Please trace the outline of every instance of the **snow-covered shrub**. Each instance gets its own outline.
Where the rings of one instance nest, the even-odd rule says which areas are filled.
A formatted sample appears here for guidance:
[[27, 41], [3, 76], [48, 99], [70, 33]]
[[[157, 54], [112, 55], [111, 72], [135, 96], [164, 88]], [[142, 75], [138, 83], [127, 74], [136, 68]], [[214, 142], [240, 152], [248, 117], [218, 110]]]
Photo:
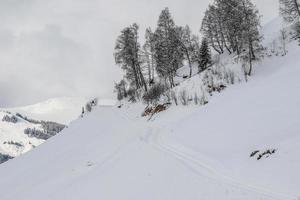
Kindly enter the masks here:
[[177, 107], [178, 103], [178, 99], [176, 94], [175, 91], [172, 90], [171, 93], [171, 98], [173, 102], [174, 100], [174, 102]]
[[204, 93], [203, 92], [200, 98], [200, 105], [206, 105], [208, 102], [206, 97]]
[[195, 105], [198, 105], [199, 103], [199, 98], [196, 92], [194, 96], [194, 101]]
[[91, 112], [92, 111], [92, 107], [90, 103], [88, 102], [87, 104], [86, 102], [85, 109], [87, 112]]
[[180, 100], [183, 106], [184, 104], [185, 106], [188, 105], [188, 95], [186, 90], [184, 89], [180, 91], [179, 96]]
[[28, 128], [24, 130], [24, 134], [28, 135], [30, 137], [34, 137], [38, 139], [46, 140], [55, 135], [52, 134], [54, 133], [47, 133], [46, 131], [40, 130], [33, 128], [34, 129], [30, 128]]
[[87, 112], [91, 112], [93, 108], [93, 107], [97, 106], [98, 103], [98, 99], [96, 98], [94, 99], [93, 99], [86, 103], [85, 108], [85, 109]]
[[55, 135], [63, 130], [66, 126], [58, 123], [45, 121], [42, 121], [41, 123], [42, 127], [47, 133], [51, 133], [51, 135]]
[[18, 142], [10, 141], [6, 141], [4, 142], [3, 143], [3, 144], [14, 145], [18, 147], [23, 147], [24, 145]]
[[14, 157], [12, 157], [9, 155], [4, 154], [0, 153], [0, 164], [5, 162], [13, 158]]
[[136, 102], [138, 98], [137, 97], [137, 93], [136, 89], [132, 88], [130, 88], [129, 90], [128, 88], [127, 94], [129, 103], [130, 102], [135, 103]]
[[166, 91], [167, 89], [165, 85], [158, 83], [159, 84], [154, 84], [148, 91], [144, 93], [143, 97], [143, 101], [148, 104], [157, 104], [159, 101], [161, 97]]
[[5, 122], [16, 123], [18, 122], [18, 118], [17, 117], [13, 115], [10, 117], [9, 115], [5, 115], [2, 120], [3, 121]]
[[231, 70], [229, 70], [226, 74], [228, 78], [227, 81], [227, 83], [231, 84], [235, 84], [235, 75], [233, 71]]

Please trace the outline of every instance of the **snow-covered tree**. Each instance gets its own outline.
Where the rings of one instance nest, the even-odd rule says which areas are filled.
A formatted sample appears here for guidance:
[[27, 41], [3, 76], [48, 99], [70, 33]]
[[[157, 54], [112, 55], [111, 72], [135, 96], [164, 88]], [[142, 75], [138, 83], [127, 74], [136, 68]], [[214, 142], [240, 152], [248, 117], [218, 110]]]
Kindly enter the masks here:
[[251, 75], [252, 67], [252, 61], [258, 58], [261, 51], [261, 36], [259, 31], [260, 23], [260, 17], [258, 11], [254, 5], [250, 0], [215, 0], [213, 5], [210, 5], [208, 9], [205, 14], [202, 24], [201, 30], [204, 36], [206, 37], [209, 44], [214, 50], [220, 54], [224, 53], [224, 50], [226, 50], [230, 53], [234, 53], [240, 56], [245, 61], [249, 62], [249, 68], [248, 75]]
[[286, 22], [291, 23], [295, 32], [294, 37], [296, 39], [298, 39], [300, 46], [300, 0], [279, 0], [280, 4], [280, 12]]
[[114, 54], [116, 63], [120, 65], [125, 72], [126, 74], [126, 78], [130, 83], [135, 85], [136, 89], [140, 89], [140, 88], [144, 87], [145, 91], [147, 91], [147, 85], [142, 72], [141, 65], [141, 57], [140, 59], [141, 52], [140, 45], [138, 41], [138, 30], [139, 28], [137, 24], [130, 25], [132, 26], [127, 27], [122, 30], [120, 35], [117, 39], [117, 41], [115, 47], [115, 52]]
[[280, 12], [285, 20], [288, 22], [293, 23], [299, 22], [300, 20], [300, 1], [298, 0], [279, 0], [280, 4]]
[[210, 65], [212, 61], [211, 60], [211, 55], [209, 46], [206, 38], [203, 38], [202, 40], [200, 49], [199, 54], [200, 65], [199, 66], [199, 72], [204, 70]]
[[126, 88], [127, 84], [125, 80], [123, 78], [120, 82], [115, 84], [115, 91], [117, 94], [117, 98], [118, 100], [122, 100], [122, 99], [127, 97], [127, 93]]
[[159, 76], [163, 78], [168, 79], [171, 87], [175, 87], [174, 78], [177, 69], [182, 66], [183, 57], [184, 55], [181, 49], [181, 45], [178, 41], [179, 36], [174, 22], [172, 18], [168, 8], [165, 8], [161, 13], [158, 21], [157, 28], [154, 34], [154, 39], [155, 55], [154, 55], [156, 63], [156, 69]]
[[154, 34], [151, 29], [152, 28], [147, 28], [145, 34], [145, 43], [143, 46], [143, 58], [147, 67], [148, 80], [149, 86], [153, 84], [154, 84], [154, 80], [155, 72], [156, 65], [154, 55], [155, 51], [154, 40]]
[[190, 70], [189, 75], [190, 78], [192, 75], [192, 65], [193, 63], [199, 61], [196, 59], [198, 52], [199, 54], [199, 41], [197, 37], [193, 34], [189, 26], [187, 25], [184, 27], [177, 27], [176, 29], [178, 37], [178, 42], [181, 46], [181, 49], [184, 55], [184, 57], [188, 62]]

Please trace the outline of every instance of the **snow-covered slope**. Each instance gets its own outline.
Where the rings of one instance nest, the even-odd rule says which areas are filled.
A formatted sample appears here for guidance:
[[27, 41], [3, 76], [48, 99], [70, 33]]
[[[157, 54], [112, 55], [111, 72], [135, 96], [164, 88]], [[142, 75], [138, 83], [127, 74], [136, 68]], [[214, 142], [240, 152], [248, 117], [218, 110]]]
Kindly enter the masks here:
[[22, 107], [12, 108], [6, 108], [4, 109], [13, 112], [17, 112], [27, 116], [31, 118], [40, 120], [53, 121], [64, 124], [68, 124], [72, 121], [76, 119], [77, 119], [81, 112], [82, 106], [84, 106], [88, 99], [86, 98], [65, 97], [61, 98], [58, 98], [50, 99], [44, 102], [42, 102], [32, 105]]
[[[126, 104], [119, 108], [115, 106], [99, 106], [92, 112], [73, 122], [64, 131], [28, 153], [0, 166], [0, 199], [7, 200], [17, 199], [32, 200], [90, 199], [131, 200], [139, 199], [148, 200], [193, 200], [197, 199], [210, 200], [220, 199], [225, 200], [241, 199], [246, 200], [298, 200], [300, 196], [300, 160], [299, 156], [300, 136], [300, 97], [299, 93], [300, 85], [299, 77], [300, 47], [291, 42], [288, 46], [289, 55], [267, 57], [255, 67], [254, 75], [247, 83], [243, 82], [229, 87], [221, 93], [213, 96], [206, 106], [172, 106], [166, 111], [158, 114], [149, 121], [141, 117], [141, 113], [145, 106], [141, 104]], [[182, 86], [189, 89], [189, 83], [196, 83], [188, 80]], [[260, 151], [252, 157], [249, 155], [256, 151]]]
[[[158, 115], [150, 122], [139, 115], [144, 106], [140, 104], [123, 106], [120, 110], [114, 106], [101, 106], [83, 118], [70, 124], [69, 128], [32, 151], [0, 166], [0, 187], [4, 192], [0, 192], [0, 198], [4, 200], [17, 199], [74, 199], [145, 199], [170, 199], [174, 200], [191, 199], [206, 199], [210, 200], [221, 199], [296, 200], [299, 195], [300, 177], [299, 171], [300, 163], [299, 155], [300, 131], [299, 126], [300, 113], [299, 106], [300, 101], [298, 76], [300, 69], [295, 63], [299, 63], [300, 48], [292, 44], [289, 56], [266, 59], [261, 65], [256, 67], [255, 76], [250, 82], [232, 86], [219, 95], [214, 97], [208, 105], [203, 107], [194, 107], [173, 106], [169, 110]], [[260, 159], [248, 156], [255, 150], [263, 151], [270, 148], [276, 149], [276, 153]]]
[[29, 137], [28, 135], [24, 134], [24, 130], [28, 128], [42, 130], [41, 124], [37, 124], [31, 123], [22, 119], [16, 116], [17, 122], [13, 123], [13, 122], [2, 121], [3, 117], [5, 116], [9, 116], [9, 117], [13, 116], [12, 114], [2, 111], [0, 111], [0, 154], [4, 155], [8, 155], [11, 157], [15, 157], [20, 155], [30, 150], [44, 142], [44, 140], [38, 139], [34, 137]]
[[[60, 131], [65, 125], [54, 123], [57, 121], [61, 123], [68, 124], [79, 117], [83, 107], [88, 101], [84, 98], [70, 98], [58, 98], [52, 99], [33, 105], [14, 108], [6, 108], [0, 109], [0, 163], [1, 163], [7, 160], [21, 155], [41, 144], [48, 138]], [[110, 100], [102, 99], [98, 101], [100, 105], [114, 105], [116, 101]], [[33, 131], [37, 130], [41, 132], [25, 134], [25, 129], [29, 129]], [[15, 122], [3, 120], [4, 117], [13, 118], [16, 120]], [[45, 134], [41, 133], [46, 132]], [[48, 122], [41, 122], [46, 121]]]
[[[300, 70], [299, 66], [300, 60], [300, 47], [293, 43], [289, 47], [289, 54], [284, 57], [274, 57], [265, 59], [261, 64], [256, 67], [254, 78], [249, 83], [230, 87], [223, 93], [217, 97], [211, 99], [210, 103], [203, 108], [198, 109], [188, 117], [180, 121], [180, 123], [176, 122], [168, 126], [169, 131], [165, 131], [168, 141], [171, 137], [175, 149], [182, 145], [191, 151], [193, 155], [205, 157], [208, 163], [215, 166], [216, 170], [236, 179], [241, 180], [252, 185], [260, 186], [271, 191], [281, 192], [287, 194], [292, 194], [300, 196], [300, 160], [299, 156], [300, 150], [300, 93], [300, 83], [299, 78]], [[276, 150], [275, 154], [265, 156], [261, 159], [257, 160], [259, 152], [255, 157], [250, 158], [251, 153], [257, 150], [261, 153], [267, 150]]]

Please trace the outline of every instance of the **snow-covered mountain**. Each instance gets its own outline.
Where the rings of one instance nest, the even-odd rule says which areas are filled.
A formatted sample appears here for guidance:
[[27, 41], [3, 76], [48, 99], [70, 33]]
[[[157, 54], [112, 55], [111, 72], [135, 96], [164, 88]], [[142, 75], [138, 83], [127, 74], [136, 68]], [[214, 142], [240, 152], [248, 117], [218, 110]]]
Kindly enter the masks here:
[[63, 97], [59, 98], [55, 98], [42, 102], [32, 105], [14, 108], [6, 108], [2, 110], [7, 110], [13, 112], [20, 113], [34, 119], [49, 121], [53, 121], [64, 124], [68, 124], [72, 121], [76, 119], [77, 119], [81, 112], [82, 108], [88, 100], [87, 98], [69, 97]]
[[[72, 120], [76, 119], [80, 116], [82, 107], [88, 101], [84, 98], [76, 98], [67, 97], [61, 98], [50, 99], [44, 102], [32, 105], [14, 108], [0, 108], [0, 163], [1, 163], [7, 160], [21, 155], [41, 144], [47, 139], [61, 130], [65, 126], [61, 124], [69, 124]], [[58, 122], [62, 125], [54, 123], [54, 122]], [[43, 134], [43, 132], [47, 132], [47, 134]]]
[[12, 113], [8, 111], [0, 111], [0, 164], [10, 159], [14, 158], [23, 154], [31, 150], [41, 144], [46, 140], [55, 135], [65, 128], [65, 125], [59, 124], [54, 122], [33, 120], [24, 116], [19, 113]]
[[16, 120], [13, 122], [1, 120], [6, 116], [11, 117], [14, 115], [3, 111], [0, 111], [0, 154], [4, 156], [5, 155], [9, 157], [6, 159], [2, 159], [1, 158], [0, 163], [7, 160], [9, 158], [15, 157], [20, 155], [32, 149], [36, 146], [40, 145], [43, 141], [43, 140], [35, 138], [36, 137], [29, 137], [28, 135], [24, 134], [24, 130], [28, 128], [41, 130], [41, 126], [36, 124], [31, 123], [22, 119], [18, 117], [15, 117]]
[[[242, 81], [225, 89], [220, 93], [214, 93], [205, 106], [193, 105], [188, 106], [174, 105], [151, 118], [140, 116], [146, 106], [141, 103], [131, 104], [126, 103], [122, 106], [98, 106], [90, 113], [72, 122], [69, 127], [37, 148], [22, 156], [0, 165], [0, 199], [7, 200], [17, 199], [34, 200], [86, 199], [159, 200], [193, 200], [197, 199], [212, 200], [220, 199], [225, 200], [239, 199], [252, 200], [298, 200], [300, 196], [300, 159], [299, 154], [300, 134], [300, 84], [299, 77], [300, 49], [296, 42], [287, 43], [288, 55], [282, 55], [280, 47], [277, 52], [268, 52], [266, 57], [255, 66], [254, 75], [247, 83]], [[175, 90], [185, 89], [193, 93], [201, 88], [200, 82], [201, 76], [196, 76], [181, 83]], [[278, 42], [279, 27], [269, 26], [268, 31], [274, 31], [274, 40]], [[234, 69], [240, 66], [225, 61], [226, 67]], [[221, 58], [223, 62], [227, 58]]]

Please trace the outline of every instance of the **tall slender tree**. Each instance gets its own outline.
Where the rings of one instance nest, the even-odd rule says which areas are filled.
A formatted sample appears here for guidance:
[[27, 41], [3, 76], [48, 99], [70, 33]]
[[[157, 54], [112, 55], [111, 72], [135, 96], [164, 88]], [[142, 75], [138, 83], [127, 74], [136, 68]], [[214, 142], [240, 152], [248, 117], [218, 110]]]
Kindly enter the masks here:
[[141, 68], [140, 49], [140, 45], [138, 41], [138, 28], [139, 28], [137, 24], [134, 24], [128, 27], [127, 27], [122, 30], [120, 35], [117, 39], [117, 41], [115, 47], [115, 53], [114, 53], [116, 64], [119, 64], [125, 72], [126, 74], [126, 78], [130, 83], [135, 85], [136, 89], [140, 89], [142, 86], [147, 92], [147, 85], [144, 78]]
[[203, 71], [203, 70], [207, 69], [208, 66], [212, 63], [210, 50], [209, 47], [208, 42], [206, 38], [203, 38], [202, 40], [200, 49], [199, 54], [200, 65], [199, 66], [199, 72]]
[[181, 49], [184, 54], [185, 59], [189, 62], [188, 63], [190, 69], [189, 73], [189, 77], [191, 77], [193, 72], [192, 69], [192, 65], [195, 61], [194, 59], [197, 53], [197, 48], [199, 45], [195, 35], [193, 35], [191, 30], [189, 26], [187, 25], [184, 27], [177, 27], [177, 34], [179, 38], [178, 37], [178, 42], [181, 46]]
[[156, 65], [154, 55], [155, 51], [154, 40], [154, 34], [151, 29], [150, 27], [146, 29], [145, 36], [145, 43], [143, 46], [143, 55], [145, 62], [147, 66], [148, 80], [149, 85], [155, 84], [154, 83], [155, 69]]
[[175, 87], [174, 78], [177, 69], [182, 66], [183, 56], [180, 43], [178, 43], [178, 38], [179, 38], [174, 21], [172, 18], [168, 8], [165, 8], [161, 13], [158, 21], [157, 28], [154, 34], [154, 43], [155, 53], [154, 55], [156, 63], [156, 69], [159, 76], [168, 79], [171, 87]]

